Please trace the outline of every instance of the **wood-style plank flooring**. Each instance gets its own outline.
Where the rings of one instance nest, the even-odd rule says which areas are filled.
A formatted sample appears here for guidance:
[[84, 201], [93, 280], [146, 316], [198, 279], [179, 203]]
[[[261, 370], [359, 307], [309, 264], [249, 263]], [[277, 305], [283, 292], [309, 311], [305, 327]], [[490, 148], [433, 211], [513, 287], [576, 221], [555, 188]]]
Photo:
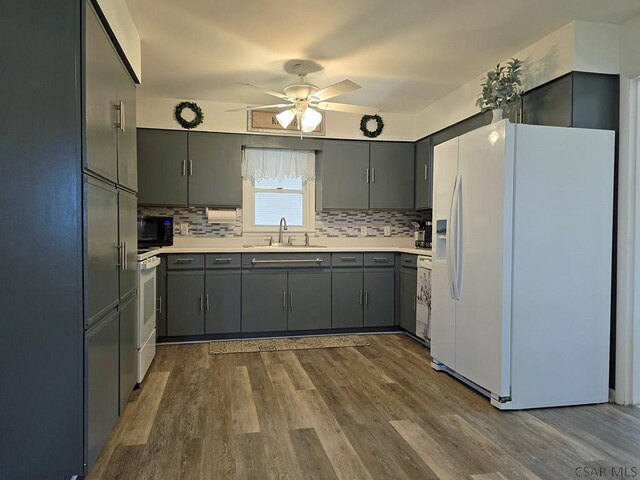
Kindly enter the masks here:
[[590, 478], [611, 478], [611, 468], [635, 467], [640, 477], [640, 409], [605, 405], [563, 408], [518, 412], [501, 412], [490, 406], [488, 400], [446, 374], [431, 370], [428, 350], [402, 334], [367, 336], [370, 347], [217, 355], [208, 355], [207, 344], [159, 346], [156, 358], [141, 389], [135, 391], [89, 479], [173, 479], [316, 479], [320, 480], [435, 479], [445, 480], [580, 479], [575, 469], [604, 467], [609, 475]]

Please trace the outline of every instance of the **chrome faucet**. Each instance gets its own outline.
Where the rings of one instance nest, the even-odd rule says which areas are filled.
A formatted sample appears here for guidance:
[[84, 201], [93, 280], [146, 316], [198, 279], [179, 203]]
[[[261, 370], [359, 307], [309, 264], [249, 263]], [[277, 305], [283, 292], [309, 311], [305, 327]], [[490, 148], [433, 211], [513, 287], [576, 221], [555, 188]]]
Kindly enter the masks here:
[[288, 230], [287, 222], [285, 217], [281, 217], [279, 225], [279, 229], [278, 244], [283, 244], [283, 230]]

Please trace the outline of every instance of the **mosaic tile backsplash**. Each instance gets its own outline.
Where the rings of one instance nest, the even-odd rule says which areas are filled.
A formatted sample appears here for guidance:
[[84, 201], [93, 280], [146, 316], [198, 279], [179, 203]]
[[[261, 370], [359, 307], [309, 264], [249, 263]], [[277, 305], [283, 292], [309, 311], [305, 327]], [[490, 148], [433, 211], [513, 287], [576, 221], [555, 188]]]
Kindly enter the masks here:
[[[364, 226], [368, 227], [368, 236], [384, 236], [384, 226], [390, 226], [392, 237], [410, 237], [413, 230], [410, 222], [423, 218], [423, 214], [415, 212], [381, 211], [332, 211], [316, 213], [316, 237], [360, 237], [360, 227]], [[137, 210], [139, 215], [156, 216], [173, 216], [176, 227], [176, 233], [179, 233], [179, 224], [187, 222], [189, 226], [189, 235], [221, 237], [242, 237], [242, 211], [240, 210], [235, 224], [212, 224], [207, 221], [205, 208], [189, 207], [141, 207]]]

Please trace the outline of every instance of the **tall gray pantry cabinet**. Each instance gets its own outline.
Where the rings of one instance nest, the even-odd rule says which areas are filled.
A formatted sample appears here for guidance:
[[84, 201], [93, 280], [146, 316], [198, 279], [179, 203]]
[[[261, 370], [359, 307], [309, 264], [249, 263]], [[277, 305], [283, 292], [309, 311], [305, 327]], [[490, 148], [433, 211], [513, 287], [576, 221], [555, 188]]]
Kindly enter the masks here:
[[0, 278], [0, 298], [3, 308], [0, 342], [0, 416], [0, 476], [13, 479], [66, 478], [87, 473], [102, 447], [136, 378], [132, 374], [135, 350], [136, 294], [136, 182], [135, 87], [128, 67], [122, 63], [92, 5], [81, 0], [51, 0], [47, 2], [15, 2], [4, 6], [0, 20], [0, 56], [10, 61], [0, 78], [4, 105], [12, 114], [0, 116], [0, 201], [7, 227], [2, 234], [2, 274]]

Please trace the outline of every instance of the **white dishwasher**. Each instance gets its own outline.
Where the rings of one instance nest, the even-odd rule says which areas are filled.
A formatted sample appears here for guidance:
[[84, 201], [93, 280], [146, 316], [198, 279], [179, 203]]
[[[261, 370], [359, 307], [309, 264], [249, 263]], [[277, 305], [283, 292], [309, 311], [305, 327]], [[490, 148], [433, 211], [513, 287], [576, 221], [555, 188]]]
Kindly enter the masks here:
[[417, 259], [416, 313], [416, 335], [424, 340], [427, 345], [430, 346], [431, 328], [431, 285], [432, 263], [432, 257], [420, 255]]

